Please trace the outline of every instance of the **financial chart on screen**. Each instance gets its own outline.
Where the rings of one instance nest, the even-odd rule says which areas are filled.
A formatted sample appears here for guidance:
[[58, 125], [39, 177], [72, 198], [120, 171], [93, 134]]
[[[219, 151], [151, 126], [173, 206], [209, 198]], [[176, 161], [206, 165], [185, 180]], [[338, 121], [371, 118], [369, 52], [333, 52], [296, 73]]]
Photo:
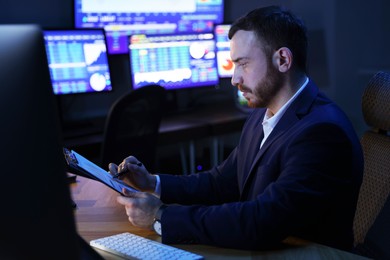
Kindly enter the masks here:
[[138, 88], [150, 84], [158, 84], [168, 89], [175, 89], [190, 88], [206, 86], [213, 86], [218, 85], [219, 81], [215, 56], [215, 42], [213, 33], [195, 33], [197, 34], [155, 35], [134, 35], [130, 36], [129, 54], [131, 66], [131, 75], [133, 83], [133, 88]]
[[110, 91], [112, 90], [105, 38], [103, 30], [88, 29], [82, 30], [75, 30], [44, 30], [45, 45], [54, 94], [58, 95]]
[[224, 0], [116, 0], [74, 0], [75, 28], [105, 28], [108, 48], [108, 53], [113, 54], [122, 54], [128, 52], [127, 43], [128, 36], [135, 34], [158, 34], [179, 33], [202, 32], [212, 32], [214, 24], [223, 23], [224, 7]]
[[228, 33], [231, 26], [230, 24], [218, 24], [220, 25], [216, 25], [214, 31], [216, 40], [216, 44], [217, 52], [216, 52], [218, 68], [218, 74], [220, 78], [231, 78], [233, 74], [234, 70], [234, 64], [231, 59], [230, 54], [230, 42], [228, 37]]

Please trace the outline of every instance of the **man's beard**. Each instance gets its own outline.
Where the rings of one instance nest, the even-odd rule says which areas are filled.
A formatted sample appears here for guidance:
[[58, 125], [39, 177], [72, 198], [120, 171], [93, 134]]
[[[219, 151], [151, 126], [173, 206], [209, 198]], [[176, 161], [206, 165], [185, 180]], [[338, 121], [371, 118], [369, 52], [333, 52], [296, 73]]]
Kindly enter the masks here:
[[[266, 107], [270, 104], [271, 100], [275, 97], [282, 87], [283, 81], [283, 74], [278, 71], [278, 70], [274, 68], [272, 64], [268, 64], [267, 68], [267, 72], [265, 76], [256, 86], [252, 93], [256, 98], [248, 101], [248, 105], [253, 108]], [[245, 89], [245, 86], [242, 87]]]

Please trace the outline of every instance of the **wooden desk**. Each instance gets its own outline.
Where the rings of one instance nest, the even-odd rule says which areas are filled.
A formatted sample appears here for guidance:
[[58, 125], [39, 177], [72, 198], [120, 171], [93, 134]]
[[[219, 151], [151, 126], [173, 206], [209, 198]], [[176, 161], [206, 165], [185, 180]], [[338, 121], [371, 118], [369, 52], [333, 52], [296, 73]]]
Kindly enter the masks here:
[[[77, 176], [77, 182], [71, 185], [72, 196], [78, 207], [75, 211], [76, 222], [79, 234], [88, 242], [93, 239], [125, 232], [129, 232], [154, 240], [161, 242], [161, 238], [152, 231], [140, 229], [131, 225], [127, 218], [124, 207], [120, 205], [115, 201], [118, 194], [104, 185], [96, 181]], [[174, 246], [203, 256], [207, 259], [311, 259], [367, 259], [356, 255], [328, 247], [293, 238], [289, 238], [285, 242], [286, 247], [282, 249], [267, 251], [249, 251], [230, 249], [201, 245], [172, 245]], [[103, 251], [96, 249], [105, 259], [121, 259], [119, 257]]]

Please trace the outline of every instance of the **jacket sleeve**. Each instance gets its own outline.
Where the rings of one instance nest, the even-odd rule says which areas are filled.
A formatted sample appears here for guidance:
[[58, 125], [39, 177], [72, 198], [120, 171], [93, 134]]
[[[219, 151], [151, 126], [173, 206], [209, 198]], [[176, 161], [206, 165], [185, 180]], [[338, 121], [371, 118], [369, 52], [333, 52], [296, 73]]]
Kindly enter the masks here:
[[222, 164], [208, 171], [203, 172], [187, 176], [163, 174], [159, 174], [161, 181], [161, 200], [165, 203], [175, 203], [184, 205], [199, 204], [208, 205], [219, 204], [232, 201], [237, 201], [239, 198], [239, 192], [236, 173], [236, 157], [237, 147]]

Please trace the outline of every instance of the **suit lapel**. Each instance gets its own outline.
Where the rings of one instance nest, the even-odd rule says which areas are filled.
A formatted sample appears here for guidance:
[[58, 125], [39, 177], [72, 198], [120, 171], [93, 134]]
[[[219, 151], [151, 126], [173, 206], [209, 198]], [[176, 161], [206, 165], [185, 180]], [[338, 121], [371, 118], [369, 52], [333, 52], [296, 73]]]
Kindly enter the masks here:
[[264, 135], [263, 134], [262, 121], [265, 113], [265, 109], [256, 109], [252, 114], [249, 119], [249, 123], [253, 125], [249, 127], [251, 129], [246, 132], [245, 137], [241, 141], [239, 146], [243, 147], [241, 152], [239, 152], [239, 158], [237, 167], [239, 172], [238, 184], [242, 189], [244, 186], [244, 182], [247, 178], [248, 174], [249, 174], [252, 163], [256, 155]]
[[247, 156], [245, 157], [244, 170], [245, 178], [246, 180], [249, 173], [253, 163], [258, 153], [260, 146], [260, 144], [264, 136], [264, 134], [262, 124], [263, 117], [261, 117], [255, 129], [253, 136], [250, 141], [251, 141], [251, 143], [246, 154]]
[[273, 142], [282, 136], [285, 131], [293, 125], [297, 121], [296, 117], [289, 117], [281, 121], [280, 119], [280, 121], [268, 137], [267, 139], [261, 148], [257, 147], [257, 152], [255, 157], [251, 164], [247, 177], [244, 183], [244, 187], [245, 186], [249, 179], [251, 174], [255, 173], [254, 168], [255, 168], [257, 163], [269, 148]]

